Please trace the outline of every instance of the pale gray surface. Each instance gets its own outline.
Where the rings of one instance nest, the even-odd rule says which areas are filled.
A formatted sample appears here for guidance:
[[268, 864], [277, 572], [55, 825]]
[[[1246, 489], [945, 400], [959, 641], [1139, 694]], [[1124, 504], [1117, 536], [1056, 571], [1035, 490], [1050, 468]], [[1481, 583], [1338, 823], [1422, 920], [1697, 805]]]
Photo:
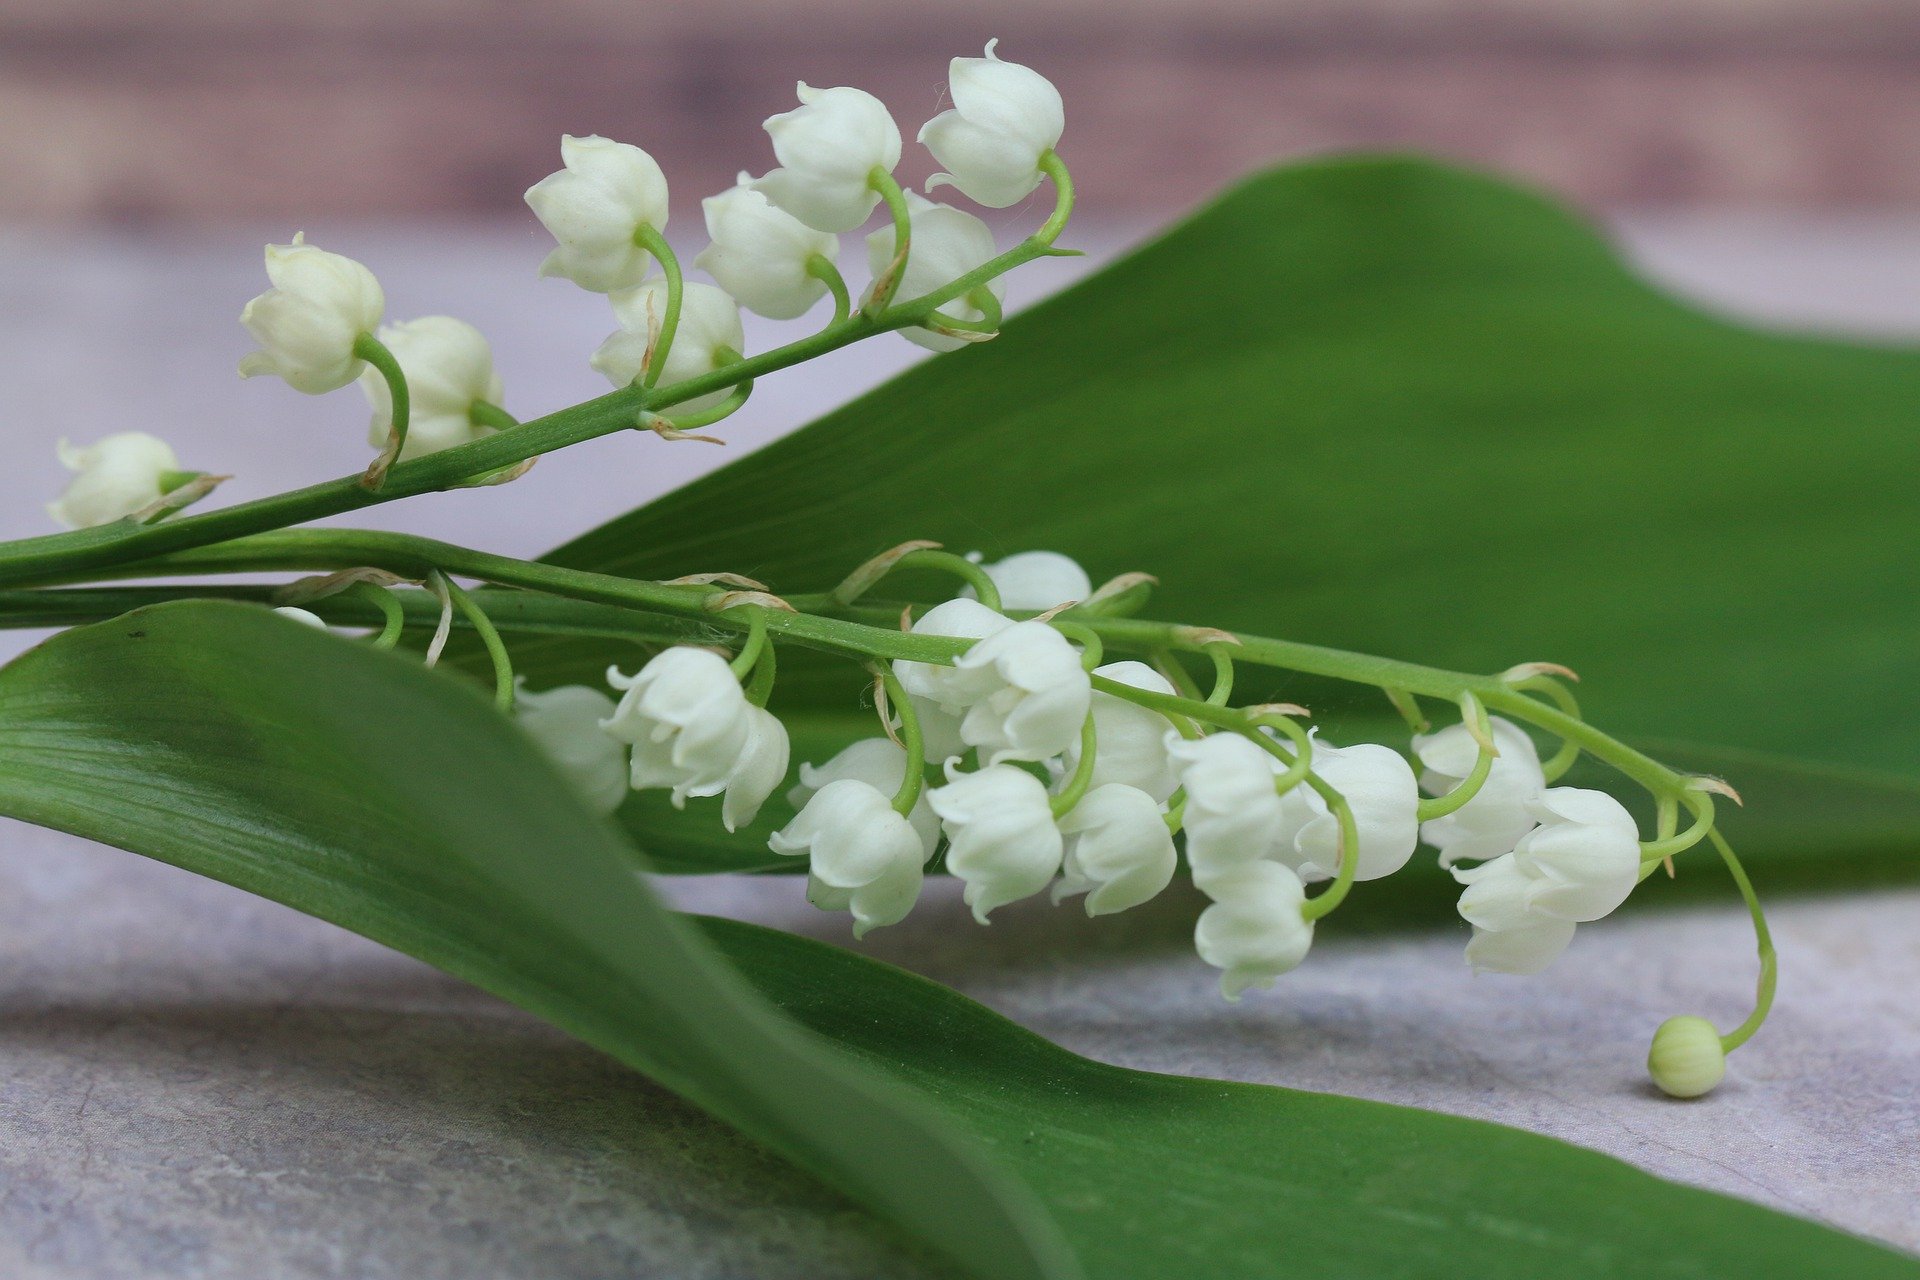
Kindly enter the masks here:
[[[0, 826], [0, 1275], [71, 1280], [134, 1276], [847, 1277], [919, 1273], [874, 1224], [674, 1099], [499, 1003], [379, 947], [221, 886], [66, 837]], [[1180, 900], [1100, 924], [1024, 903], [982, 931], [968, 923], [946, 886], [906, 925], [875, 935], [866, 949], [956, 985], [1070, 1048], [1125, 1065], [1336, 1090], [1507, 1121], [1613, 1152], [1661, 1173], [1757, 1198], [1920, 1249], [1919, 892], [1781, 905], [1784, 974], [1780, 1013], [1712, 1100], [1680, 1106], [1650, 1096], [1638, 1068], [1649, 1032], [1672, 1012], [1737, 1018], [1751, 977], [1751, 944], [1737, 907], [1632, 917], [1589, 929], [1558, 971], [1530, 982], [1467, 977], [1457, 933], [1352, 937], [1329, 928], [1313, 960], [1274, 993], [1230, 1008], [1179, 940], [1195, 905]], [[0, 537], [42, 531], [39, 504], [59, 486], [49, 438], [145, 426], [174, 438], [188, 464], [240, 473], [227, 497], [250, 497], [363, 464], [356, 393], [312, 400], [231, 374], [245, 343], [231, 317], [259, 284], [256, 235], [203, 233], [164, 241], [73, 239], [0, 235], [0, 419], [10, 462], [0, 479]], [[1701, 295], [1754, 314], [1895, 335], [1920, 330], [1920, 221], [1753, 216], [1634, 219], [1626, 229], [1638, 254]], [[387, 282], [395, 316], [443, 309], [478, 321], [498, 342], [511, 407], [526, 413], [600, 390], [583, 357], [608, 327], [596, 300], [529, 276], [540, 242], [522, 230], [316, 230], [316, 240], [367, 257]], [[433, 496], [361, 519], [531, 554], [712, 464], [719, 451], [628, 437], [551, 458], [511, 489]], [[802, 421], [916, 356], [890, 340], [772, 380], [729, 434], [756, 441]], [[806, 908], [794, 881], [674, 885], [683, 902], [844, 941], [843, 925]]]

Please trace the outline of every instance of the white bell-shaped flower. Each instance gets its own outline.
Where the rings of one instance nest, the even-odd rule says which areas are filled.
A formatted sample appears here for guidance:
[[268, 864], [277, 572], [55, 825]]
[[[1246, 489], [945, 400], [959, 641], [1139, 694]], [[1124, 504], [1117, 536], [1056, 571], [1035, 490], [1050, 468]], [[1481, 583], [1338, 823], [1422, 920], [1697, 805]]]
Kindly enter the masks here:
[[163, 497], [166, 483], [180, 471], [174, 450], [159, 438], [139, 431], [112, 434], [89, 446], [75, 446], [63, 438], [56, 446], [60, 465], [75, 474], [58, 500], [45, 506], [49, 516], [66, 528], [85, 528], [111, 523], [148, 507]]
[[[893, 663], [894, 673], [908, 693], [951, 713], [958, 713], [994, 689], [996, 682], [994, 673], [971, 668], [898, 660]], [[960, 598], [934, 606], [912, 624], [911, 634], [980, 640], [1013, 625], [1009, 619], [975, 600]], [[943, 759], [934, 755], [929, 743], [928, 759]]]
[[610, 667], [608, 683], [624, 692], [614, 712], [601, 726], [619, 741], [633, 745], [629, 782], [634, 789], [671, 788], [674, 806], [683, 807], [687, 796], [713, 796], [725, 791], [746, 750], [752, 729], [752, 709], [726, 659], [711, 650], [679, 645], [660, 652], [631, 678]]
[[300, 232], [289, 245], [267, 245], [265, 252], [266, 271], [273, 287], [249, 301], [239, 320], [263, 349], [244, 356], [238, 368], [242, 377], [274, 375], [306, 394], [322, 394], [349, 384], [358, 376], [365, 364], [353, 351], [359, 336], [376, 332], [384, 312], [384, 294], [374, 275], [359, 262], [308, 244]]
[[983, 58], [954, 58], [950, 65], [950, 87], [954, 108], [935, 116], [920, 130], [919, 139], [948, 172], [934, 175], [927, 189], [949, 183], [978, 203], [997, 209], [1012, 206], [1033, 191], [1043, 176], [1039, 166], [1042, 157], [1057, 146], [1065, 127], [1062, 95], [1050, 81], [1028, 67], [999, 59], [994, 52], [998, 40], [987, 43]]
[[1079, 653], [1064, 635], [1044, 622], [1023, 620], [980, 640], [954, 662], [962, 676], [981, 675], [985, 692], [969, 704], [961, 723], [961, 739], [980, 750], [987, 765], [1011, 760], [1037, 762], [1061, 754], [1078, 741], [1089, 710], [1092, 685]]
[[[1313, 772], [1345, 799], [1353, 815], [1358, 841], [1356, 880], [1372, 880], [1392, 874], [1407, 864], [1417, 844], [1419, 792], [1411, 766], [1400, 754], [1383, 745], [1363, 743], [1341, 749], [1322, 741], [1316, 742], [1312, 755]], [[1340, 823], [1319, 793], [1304, 783], [1291, 789], [1283, 800], [1288, 819], [1272, 855], [1295, 869], [1307, 883], [1337, 876], [1341, 854]]]
[[[1420, 838], [1439, 850], [1439, 864], [1446, 868], [1463, 859], [1484, 860], [1512, 851], [1519, 840], [1537, 824], [1531, 807], [1547, 785], [1537, 749], [1530, 736], [1507, 718], [1490, 717], [1490, 727], [1497, 754], [1481, 787], [1459, 811], [1421, 824]], [[1415, 736], [1412, 746], [1423, 767], [1419, 783], [1431, 795], [1442, 795], [1460, 785], [1476, 764], [1480, 749], [1465, 724], [1454, 724], [1432, 734]]]
[[1177, 864], [1176, 849], [1160, 803], [1138, 789], [1118, 783], [1094, 787], [1057, 823], [1064, 839], [1063, 877], [1053, 889], [1055, 903], [1072, 894], [1087, 893], [1085, 908], [1089, 917], [1123, 911], [1152, 899], [1169, 885]]
[[901, 156], [901, 136], [886, 106], [871, 94], [853, 87], [814, 88], [801, 81], [796, 88], [800, 106], [763, 122], [780, 165], [753, 184], [774, 204], [820, 232], [837, 233], [854, 230], [863, 223], [881, 198], [868, 181], [875, 168], [891, 174]]
[[1222, 970], [1221, 992], [1228, 1000], [1237, 1000], [1247, 988], [1270, 986], [1276, 977], [1298, 966], [1310, 950], [1314, 926], [1301, 915], [1305, 899], [1303, 883], [1292, 870], [1275, 862], [1259, 861], [1217, 875], [1201, 886], [1214, 903], [1202, 912], [1194, 928], [1197, 954], [1206, 963]]
[[1217, 733], [1189, 741], [1168, 729], [1162, 739], [1186, 797], [1183, 819], [1187, 855], [1195, 883], [1205, 890], [1220, 875], [1261, 861], [1278, 840], [1285, 817], [1281, 797], [1277, 792], [1273, 756], [1247, 738], [1235, 733]]
[[542, 179], [525, 193], [525, 201], [558, 243], [541, 265], [540, 276], [562, 276], [591, 291], [605, 293], [640, 285], [652, 262], [652, 255], [636, 242], [636, 230], [645, 225], [662, 232], [668, 222], [668, 184], [657, 162], [643, 149], [598, 136], [562, 136], [561, 151], [564, 168]]
[[1459, 901], [1459, 914], [1475, 928], [1467, 949], [1467, 959], [1476, 971], [1528, 975], [1543, 971], [1566, 949], [1575, 933], [1575, 923], [1540, 912], [1532, 903], [1539, 883], [1509, 852], [1470, 868], [1453, 868], [1454, 879], [1467, 886]]
[[[910, 191], [906, 193], [911, 237], [908, 258], [894, 296], [896, 305], [931, 294], [984, 265], [996, 255], [992, 232], [981, 219], [951, 206], [932, 202]], [[889, 270], [897, 249], [892, 222], [869, 234], [867, 241], [870, 270], [876, 279]], [[966, 345], [968, 340], [921, 327], [900, 330], [907, 339], [934, 351], [948, 351]], [[941, 306], [934, 314], [966, 322], [982, 320], [987, 313], [963, 296]], [[981, 285], [997, 299], [1004, 299], [1004, 285], [1001, 277]]]
[[1540, 825], [1521, 839], [1513, 852], [1518, 867], [1537, 881], [1529, 903], [1537, 912], [1563, 919], [1582, 922], [1600, 919], [1622, 904], [1640, 880], [1641, 849], [1636, 822], [1620, 802], [1602, 791], [1562, 787], [1547, 789], [1532, 807]]
[[603, 692], [586, 686], [569, 685], [538, 692], [525, 690], [523, 677], [515, 694], [514, 715], [518, 725], [572, 784], [583, 800], [597, 812], [610, 813], [619, 807], [629, 792], [627, 750], [601, 724], [613, 717], [617, 705]]
[[925, 857], [924, 839], [911, 822], [894, 809], [889, 795], [857, 777], [843, 777], [829, 781], [811, 795], [793, 821], [770, 837], [770, 846], [777, 854], [809, 856], [809, 900], [823, 909], [850, 911], [854, 915], [856, 936], [863, 936], [869, 929], [898, 922], [908, 914], [920, 891]]
[[786, 778], [790, 752], [789, 737], [781, 721], [765, 709], [749, 705], [747, 712], [747, 733], [740, 753], [726, 781], [721, 819], [726, 830], [732, 832], [752, 822], [766, 800]]
[[[494, 428], [475, 424], [470, 413], [476, 400], [498, 405], [504, 394], [487, 339], [474, 326], [453, 317], [429, 316], [380, 328], [378, 337], [399, 364], [406, 379], [410, 402], [409, 431], [398, 461], [407, 461], [493, 434]], [[358, 380], [372, 410], [367, 441], [377, 449], [386, 446], [392, 427], [391, 390], [377, 369], [364, 367]]]
[[962, 713], [947, 710], [943, 705], [921, 696], [909, 695], [909, 702], [918, 719], [922, 737], [922, 752], [926, 762], [940, 764], [963, 754], [969, 748], [961, 735]]
[[[738, 305], [723, 289], [696, 282], [685, 283], [676, 331], [654, 383], [660, 389], [713, 372], [731, 354], [744, 351], [744, 330]], [[590, 358], [591, 365], [617, 387], [631, 385], [645, 372], [649, 349], [657, 344], [666, 315], [668, 288], [664, 278], [653, 278], [635, 287], [608, 295], [621, 329], [609, 337]], [[690, 413], [719, 403], [732, 392], [730, 387], [660, 407]]]
[[[787, 798], [796, 810], [803, 808], [815, 793], [832, 782], [850, 778], [863, 782], [890, 797], [898, 792], [905, 778], [906, 753], [902, 747], [884, 736], [855, 741], [822, 764], [803, 763], [799, 770], [799, 783], [788, 792]], [[933, 857], [939, 837], [939, 821], [922, 790], [908, 818], [924, 844], [923, 862]]]
[[836, 236], [814, 230], [770, 202], [763, 193], [753, 188], [748, 174], [741, 173], [736, 186], [701, 202], [711, 244], [693, 260], [745, 308], [770, 319], [793, 319], [803, 314], [827, 293], [827, 283], [811, 273], [810, 264], [816, 256], [834, 262], [839, 248]]
[[[997, 589], [1003, 609], [1010, 611], [1043, 612], [1062, 604], [1086, 600], [1093, 590], [1089, 575], [1077, 562], [1061, 553], [1043, 549], [1016, 553], [996, 562], [981, 563], [980, 567]], [[974, 598], [970, 587], [962, 591], [965, 597]]]
[[946, 867], [964, 882], [963, 898], [981, 924], [992, 910], [1044, 890], [1062, 866], [1063, 838], [1053, 819], [1047, 789], [1038, 779], [1014, 766], [1001, 763], [967, 774], [948, 767], [949, 783], [929, 792], [929, 801], [942, 823], [950, 844]]
[[[1181, 784], [1167, 747], [1168, 722], [1163, 715], [1111, 694], [1095, 691], [1090, 701], [1096, 734], [1096, 752], [1090, 785], [1119, 784], [1142, 791], [1158, 803], [1165, 803]], [[1177, 691], [1157, 670], [1136, 660], [1105, 664], [1095, 670], [1095, 675], [1147, 691], [1173, 696]], [[1077, 741], [1066, 750], [1063, 770], [1070, 774], [1078, 764], [1079, 746]]]

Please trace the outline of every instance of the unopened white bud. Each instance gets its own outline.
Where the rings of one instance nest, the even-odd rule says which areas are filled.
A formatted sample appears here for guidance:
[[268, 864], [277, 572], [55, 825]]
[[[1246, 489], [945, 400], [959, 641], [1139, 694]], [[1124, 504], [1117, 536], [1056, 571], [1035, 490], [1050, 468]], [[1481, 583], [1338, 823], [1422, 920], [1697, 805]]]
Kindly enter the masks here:
[[[1061, 553], [1043, 550], [1014, 553], [996, 562], [981, 563], [980, 567], [992, 582], [1000, 595], [1002, 608], [1009, 611], [1041, 612], [1065, 603], [1083, 601], [1092, 593], [1089, 575], [1076, 561]], [[974, 598], [970, 586], [962, 593], [965, 598]]]

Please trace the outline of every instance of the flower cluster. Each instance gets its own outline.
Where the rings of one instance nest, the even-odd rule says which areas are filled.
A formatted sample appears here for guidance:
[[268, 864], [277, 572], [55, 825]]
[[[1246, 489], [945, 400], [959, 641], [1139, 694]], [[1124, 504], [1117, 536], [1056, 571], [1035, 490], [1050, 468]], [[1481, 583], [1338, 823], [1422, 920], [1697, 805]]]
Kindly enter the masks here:
[[[880, 676], [883, 733], [854, 742], [826, 761], [802, 765], [787, 798], [797, 814], [769, 838], [774, 854], [807, 858], [811, 902], [851, 913], [857, 936], [906, 917], [940, 848], [976, 919], [1046, 891], [1055, 903], [1080, 895], [1090, 916], [1123, 911], [1154, 898], [1176, 878], [1181, 836], [1191, 881], [1210, 901], [1195, 923], [1195, 946], [1231, 999], [1299, 965], [1311, 946], [1315, 920], [1338, 894], [1309, 899], [1308, 886], [1376, 880], [1405, 868], [1423, 838], [1466, 887], [1459, 912], [1475, 928], [1466, 955], [1476, 969], [1532, 974], [1568, 945], [1576, 923], [1599, 919], [1622, 903], [1641, 877], [1642, 847], [1632, 816], [1605, 793], [1551, 785], [1531, 737], [1511, 720], [1483, 715], [1412, 739], [1420, 776], [1404, 754], [1375, 742], [1338, 746], [1288, 720], [1298, 707], [1239, 709], [1185, 698], [1164, 670], [1135, 659], [1105, 662], [1096, 638], [1052, 615], [1094, 594], [1087, 573], [1069, 557], [1036, 550], [990, 564], [947, 558], [971, 585], [912, 619], [908, 634], [949, 643], [946, 661], [895, 660]], [[521, 720], [603, 808], [616, 807], [624, 787], [668, 789], [676, 806], [690, 796], [723, 796], [721, 819], [730, 831], [750, 821], [787, 774], [787, 734], [741, 687], [756, 663], [685, 645], [665, 650], [633, 677], [610, 672], [619, 706], [597, 691], [570, 688], [522, 699]], [[1214, 730], [1181, 707], [1219, 713]]]
[[[855, 86], [816, 88], [801, 82], [798, 106], [764, 121], [778, 165], [701, 201], [709, 243], [693, 260], [715, 283], [688, 281], [664, 235], [671, 211], [667, 178], [649, 152], [600, 136], [561, 138], [561, 168], [526, 190], [525, 201], [556, 242], [538, 270], [607, 296], [618, 328], [588, 360], [617, 387], [643, 391], [632, 424], [677, 439], [736, 410], [751, 390], [750, 380], [720, 381], [714, 375], [745, 360], [744, 309], [773, 320], [795, 320], [832, 295], [834, 346], [889, 329], [933, 350], [947, 350], [995, 336], [1013, 255], [997, 255], [993, 232], [975, 215], [902, 189], [893, 174], [903, 158], [901, 133], [886, 105]], [[385, 325], [386, 297], [375, 275], [358, 261], [308, 243], [303, 233], [264, 251], [270, 288], [245, 306], [240, 321], [259, 347], [239, 362], [242, 377], [272, 375], [304, 394], [323, 394], [358, 382], [370, 405], [369, 443], [379, 452], [365, 479], [378, 489], [391, 468], [513, 428], [487, 341], [471, 324], [444, 315]], [[1030, 241], [1024, 260], [1048, 251], [1071, 205], [1071, 184], [1054, 150], [1065, 128], [1061, 95], [1038, 71], [999, 59], [990, 41], [982, 58], [954, 58], [949, 71], [953, 107], [929, 120], [918, 136], [944, 171], [931, 178], [990, 208], [1007, 208], [1050, 178], [1061, 190], [1055, 215]], [[203, 489], [159, 488], [158, 477], [178, 473], [164, 443], [130, 432], [60, 456], [81, 477], [49, 513], [68, 526], [103, 524], [145, 511], [164, 493], [180, 490], [180, 501], [142, 516], [156, 519], [201, 496]], [[857, 313], [839, 265], [840, 235], [857, 230], [884, 204], [888, 223], [866, 238], [873, 281]], [[521, 474], [529, 458], [516, 467], [480, 472], [458, 483], [497, 483]]]

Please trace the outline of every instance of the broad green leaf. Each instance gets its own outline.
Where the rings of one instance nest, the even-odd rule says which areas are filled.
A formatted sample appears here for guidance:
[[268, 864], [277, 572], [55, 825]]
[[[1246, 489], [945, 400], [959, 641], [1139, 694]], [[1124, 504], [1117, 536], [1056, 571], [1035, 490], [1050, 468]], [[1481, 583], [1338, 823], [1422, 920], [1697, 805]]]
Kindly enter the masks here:
[[[1814, 870], [1861, 849], [1919, 875], [1920, 593], [1911, 588], [1920, 517], [1913, 481], [1920, 458], [1920, 356], [1911, 351], [1758, 332], [1684, 305], [1640, 281], [1592, 228], [1546, 199], [1480, 175], [1403, 157], [1309, 162], [1250, 180], [1156, 242], [1012, 320], [998, 341], [928, 362], [824, 419], [557, 551], [557, 562], [647, 578], [726, 568], [793, 592], [823, 589], [876, 550], [919, 536], [994, 555], [1038, 546], [1066, 550], [1101, 576], [1144, 569], [1163, 579], [1147, 613], [1477, 671], [1548, 658], [1578, 668], [1589, 717], [1628, 738], [1675, 739], [1769, 757], [1758, 771], [1726, 759], [1749, 804], [1735, 826], [1743, 840]], [[728, 843], [642, 802], [626, 814], [637, 836], [720, 866], [764, 861], [751, 840]], [[854, 683], [817, 663], [795, 660], [778, 695], [785, 714], [843, 717], [855, 710]], [[605, 657], [576, 642], [530, 640], [518, 654], [535, 679], [596, 678]], [[1306, 681], [1276, 681], [1271, 691], [1339, 718], [1377, 703]]]
[[0, 672], [0, 810], [113, 842], [262, 893], [399, 947], [477, 982], [656, 1077], [943, 1247], [984, 1280], [1031, 1275], [1156, 1280], [1169, 1276], [1336, 1277], [1474, 1273], [1497, 1277], [1920, 1276], [1920, 1265], [1813, 1224], [1643, 1175], [1609, 1158], [1503, 1127], [1349, 1099], [1124, 1071], [1073, 1057], [937, 985], [832, 947], [745, 925], [709, 921], [698, 931], [660, 909], [641, 885], [630, 850], [565, 794], [562, 783], [480, 697], [415, 665], [238, 605], [162, 605], [59, 636]]
[[645, 1072], [989, 1277], [1071, 1277], [1078, 1271], [1027, 1191], [895, 1084], [770, 1011], [686, 924], [656, 904], [620, 836], [580, 806], [533, 746], [476, 693], [417, 664], [233, 603], [161, 605], [57, 636], [0, 671], [0, 812], [165, 860], [316, 915], [421, 958], [514, 1002]]
[[1354, 1280], [1361, 1277], [1601, 1278], [1914, 1277], [1920, 1264], [1856, 1239], [1734, 1199], [1662, 1181], [1606, 1156], [1503, 1126], [1362, 1100], [1124, 1070], [1072, 1055], [938, 984], [824, 944], [737, 922], [707, 921], [708, 935], [777, 1006], [916, 1089], [1036, 1189], [1081, 1254], [1089, 1275], [1103, 1280], [1207, 1277]]

